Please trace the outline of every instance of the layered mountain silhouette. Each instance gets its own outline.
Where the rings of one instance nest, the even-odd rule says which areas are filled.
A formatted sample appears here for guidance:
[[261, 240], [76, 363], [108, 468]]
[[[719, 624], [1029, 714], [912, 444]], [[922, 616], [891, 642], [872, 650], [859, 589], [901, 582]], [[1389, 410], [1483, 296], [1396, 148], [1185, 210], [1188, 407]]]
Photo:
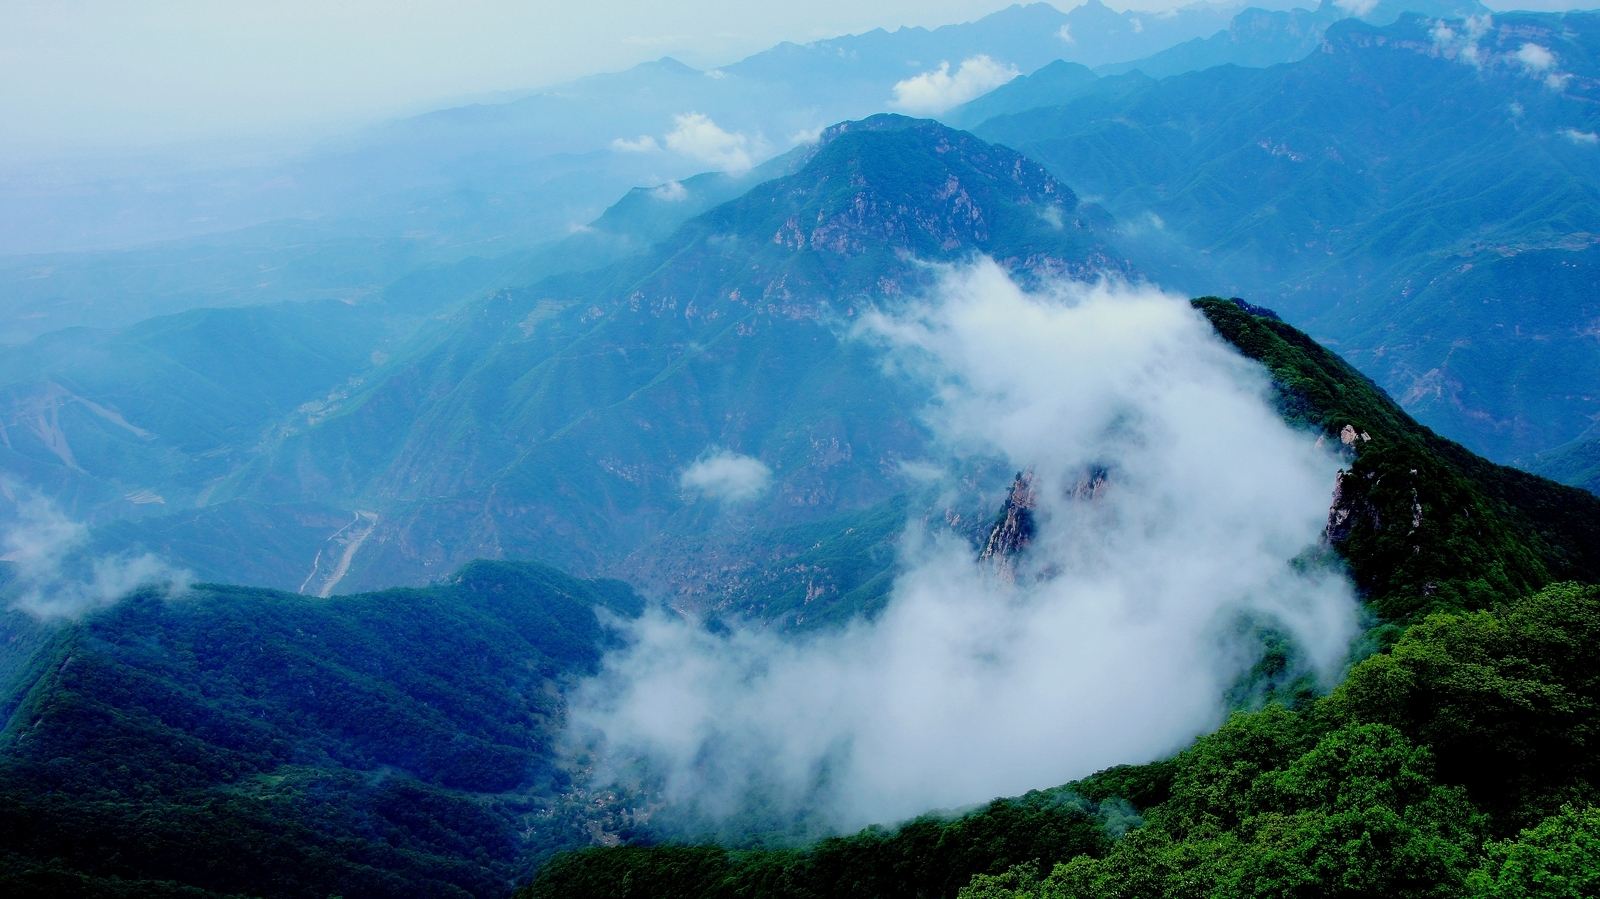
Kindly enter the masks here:
[[1258, 70], [1224, 66], [1152, 81], [1135, 73], [1062, 89], [1060, 104], [999, 115], [976, 127], [977, 134], [1023, 150], [1105, 203], [1130, 234], [1130, 252], [1162, 281], [1199, 291], [1223, 288], [1272, 306], [1321, 337], [1373, 376], [1426, 422], [1499, 459], [1526, 458], [1580, 436], [1597, 410], [1581, 385], [1594, 379], [1594, 240], [1600, 158], [1593, 150], [1595, 76], [1590, 49], [1600, 41], [1600, 18], [1588, 13], [1514, 14], [1449, 22], [1409, 15], [1384, 28], [1347, 20], [1330, 26], [1317, 52], [1298, 62]]
[[[589, 571], [612, 570], [624, 558], [666, 535], [742, 528], [750, 519], [781, 527], [873, 505], [905, 489], [892, 473], [898, 461], [918, 454], [925, 438], [894, 380], [886, 377], [870, 348], [848, 336], [854, 319], [875, 306], [904, 302], [932, 282], [932, 264], [987, 253], [1021, 274], [1081, 276], [1130, 270], [1110, 240], [1108, 216], [1021, 155], [926, 120], [882, 116], [830, 129], [793, 164], [797, 169], [689, 220], [649, 252], [592, 273], [561, 276], [468, 305], [324, 406], [293, 417], [208, 495], [213, 503], [314, 503], [377, 513], [378, 522], [338, 589], [431, 578], [475, 557], [537, 557]], [[753, 455], [774, 471], [771, 491], [753, 503], [732, 507], [692, 499], [677, 482], [685, 467], [712, 447]], [[286, 560], [279, 586], [299, 585], [306, 559]], [[196, 558], [175, 536], [156, 548], [181, 559]]]

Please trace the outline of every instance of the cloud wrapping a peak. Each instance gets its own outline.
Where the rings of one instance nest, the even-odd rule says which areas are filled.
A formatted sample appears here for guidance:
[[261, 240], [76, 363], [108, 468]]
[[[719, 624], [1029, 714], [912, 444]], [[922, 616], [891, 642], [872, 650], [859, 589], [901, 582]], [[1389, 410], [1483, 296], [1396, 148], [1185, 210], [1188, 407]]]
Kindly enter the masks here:
[[1224, 344], [1187, 302], [1143, 287], [1061, 284], [1042, 294], [1025, 293], [991, 262], [948, 272], [933, 297], [900, 313], [868, 316], [858, 337], [880, 346], [890, 370], [926, 386], [925, 416], [952, 471], [976, 471], [993, 462], [1034, 473], [1037, 531], [1011, 578], [1000, 576], [964, 539], [913, 530], [901, 547], [901, 567], [882, 615], [833, 631], [787, 638], [753, 626], [713, 631], [660, 609], [622, 627], [625, 642], [571, 697], [571, 742], [598, 759], [597, 779], [646, 789], [666, 804], [656, 821], [726, 822], [765, 808], [847, 829], [1058, 784], [1109, 765], [1163, 757], [1222, 720], [1226, 695], [1258, 659], [1262, 627], [1283, 634], [1295, 647], [1302, 670], [1331, 682], [1358, 628], [1358, 605], [1346, 578], [1319, 548], [1338, 459], [1277, 417], [1265, 373]]
[[685, 186], [679, 181], [674, 180], [666, 182], [651, 189], [650, 193], [656, 199], [668, 202], [680, 202], [688, 198], [689, 192]]
[[948, 62], [941, 62], [938, 68], [901, 81], [894, 85], [891, 105], [904, 111], [921, 114], [935, 114], [969, 101], [1016, 78], [1021, 73], [1014, 66], [998, 62], [986, 55], [979, 55], [964, 60], [953, 73]]

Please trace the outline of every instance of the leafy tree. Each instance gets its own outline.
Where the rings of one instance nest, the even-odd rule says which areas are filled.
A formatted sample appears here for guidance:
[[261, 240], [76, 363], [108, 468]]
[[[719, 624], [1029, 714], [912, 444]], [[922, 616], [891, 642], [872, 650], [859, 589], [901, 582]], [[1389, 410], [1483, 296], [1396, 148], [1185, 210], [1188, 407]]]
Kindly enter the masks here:
[[1568, 799], [1593, 795], [1600, 722], [1600, 666], [1593, 660], [1593, 648], [1600, 639], [1600, 588], [1562, 583], [1491, 612], [1435, 614], [1409, 630], [1389, 653], [1368, 659], [1356, 667], [1326, 703], [1336, 717], [1388, 723], [1435, 749], [1443, 778], [1466, 785], [1476, 799], [1514, 824], [1539, 819]]
[[1469, 895], [1477, 899], [1578, 899], [1600, 895], [1600, 808], [1567, 805], [1557, 814], [1522, 832], [1516, 839], [1489, 842], [1483, 862], [1468, 878]]

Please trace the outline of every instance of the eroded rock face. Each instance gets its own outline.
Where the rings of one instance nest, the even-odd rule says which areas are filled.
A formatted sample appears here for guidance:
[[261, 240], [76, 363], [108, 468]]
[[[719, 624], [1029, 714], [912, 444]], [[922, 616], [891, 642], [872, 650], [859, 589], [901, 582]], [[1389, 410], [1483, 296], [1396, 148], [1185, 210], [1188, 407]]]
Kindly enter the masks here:
[[[1021, 556], [1034, 539], [1036, 532], [1037, 489], [1032, 471], [1016, 474], [998, 518], [990, 530], [979, 556], [980, 561], [993, 563], [997, 575], [1008, 581], [1015, 581]], [[1103, 498], [1110, 484], [1110, 471], [1102, 466], [1096, 465], [1089, 468], [1080, 478], [1063, 489], [1062, 497], [1069, 502], [1097, 502]], [[1051, 568], [1035, 572], [1040, 577], [1049, 578], [1055, 573]]]
[[1336, 476], [1326, 525], [1323, 534], [1324, 541], [1335, 546], [1348, 540], [1357, 529], [1365, 528], [1375, 531], [1381, 526], [1379, 511], [1369, 498], [1369, 475], [1365, 477], [1341, 468]]
[[1014, 479], [1001, 513], [991, 531], [979, 556], [980, 561], [992, 562], [1000, 576], [1009, 580], [1016, 577], [1017, 558], [1032, 540], [1036, 530], [1034, 515], [1036, 496], [1031, 472], [1019, 472]]
[[1346, 424], [1340, 432], [1340, 439], [1342, 444], [1347, 447], [1354, 447], [1358, 445], [1358, 441], [1362, 443], [1370, 442], [1371, 436], [1366, 431], [1358, 432], [1352, 424]]
[[[1425, 515], [1423, 499], [1417, 483], [1417, 469], [1410, 469], [1408, 477], [1396, 474], [1380, 475], [1358, 463], [1361, 445], [1371, 442], [1371, 435], [1348, 424], [1341, 429], [1340, 439], [1357, 461], [1348, 469], [1341, 469], [1336, 476], [1323, 538], [1326, 543], [1336, 546], [1344, 543], [1358, 532], [1376, 533], [1387, 523], [1393, 528], [1406, 527], [1406, 538], [1412, 538], [1423, 526]], [[1387, 517], [1379, 506], [1388, 511]]]
[[1097, 465], [1090, 468], [1087, 474], [1078, 480], [1068, 493], [1068, 498], [1079, 501], [1096, 501], [1102, 498], [1109, 485], [1110, 474], [1108, 469]]

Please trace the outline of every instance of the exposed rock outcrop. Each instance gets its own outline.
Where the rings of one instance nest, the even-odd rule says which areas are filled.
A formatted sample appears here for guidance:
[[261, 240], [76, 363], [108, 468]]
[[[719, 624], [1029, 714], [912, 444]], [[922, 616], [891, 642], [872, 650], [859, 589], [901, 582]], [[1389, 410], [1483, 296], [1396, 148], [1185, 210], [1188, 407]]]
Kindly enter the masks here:
[[1337, 473], [1323, 538], [1325, 542], [1335, 545], [1345, 542], [1359, 529], [1375, 531], [1381, 527], [1380, 512], [1370, 499], [1370, 473], [1364, 477], [1353, 472], [1342, 469]]
[[1034, 513], [1036, 501], [1032, 472], [1018, 472], [1014, 479], [1001, 512], [992, 528], [979, 557], [980, 561], [993, 563], [999, 576], [1007, 580], [1015, 580], [1018, 555], [1030, 544], [1036, 532]]

